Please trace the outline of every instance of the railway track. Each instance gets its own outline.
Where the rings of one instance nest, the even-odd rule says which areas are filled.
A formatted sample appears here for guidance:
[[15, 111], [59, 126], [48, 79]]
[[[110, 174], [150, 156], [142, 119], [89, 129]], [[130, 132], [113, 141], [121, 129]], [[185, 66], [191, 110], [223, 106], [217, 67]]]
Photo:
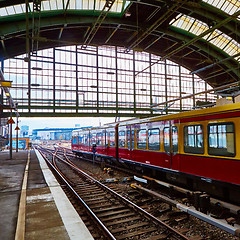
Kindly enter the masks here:
[[[162, 220], [171, 224], [175, 227], [176, 223], [185, 222], [188, 227], [187, 221], [191, 221], [191, 217], [189, 220], [189, 214], [203, 221], [199, 224], [205, 223], [210, 224], [207, 228], [211, 229], [211, 225], [217, 226], [215, 232], [219, 232], [219, 234], [226, 232], [230, 233], [227, 239], [235, 239], [234, 236], [240, 236], [239, 219], [239, 207], [210, 197], [207, 195], [200, 192], [195, 192], [156, 180], [158, 183], [158, 191], [160, 185], [165, 186], [160, 191], [160, 195], [155, 190], [151, 191], [152, 185], [145, 188], [135, 185], [135, 192], [136, 196], [130, 194], [120, 193], [132, 201], [141, 206], [149, 212]], [[152, 204], [159, 201], [164, 203], [168, 206], [166, 209], [159, 211], [161, 208], [161, 204], [157, 207], [157, 210], [149, 208]], [[145, 195], [149, 195], [155, 197], [156, 201], [150, 199], [148, 204], [143, 204], [146, 200], [141, 200], [141, 191]], [[110, 187], [117, 191], [117, 184], [104, 183]], [[73, 156], [71, 150], [62, 148], [61, 150], [71, 156]], [[131, 171], [117, 167], [115, 168], [130, 174], [135, 174]], [[199, 204], [199, 200], [202, 200], [201, 197], [205, 197], [204, 200], [208, 200], [206, 205], [205, 201], [203, 205]], [[145, 176], [145, 180], [148, 179], [148, 183], [152, 182], [156, 184], [155, 180]], [[170, 208], [173, 208], [180, 210], [172, 214]], [[161, 216], [165, 212], [169, 212], [169, 217]], [[78, 163], [81, 157], [76, 159], [72, 159], [73, 162]], [[185, 228], [182, 232], [186, 233], [190, 229]], [[98, 159], [95, 159], [95, 163], [97, 163]], [[179, 195], [179, 202], [177, 197], [175, 196]], [[198, 235], [202, 235], [201, 230]], [[225, 230], [222, 233], [220, 229]], [[165, 193], [168, 197], [165, 197]]]
[[68, 156], [72, 156], [72, 153], [57, 149], [53, 150], [49, 150], [41, 148], [38, 148], [48, 163], [55, 172], [58, 177], [63, 183], [66, 188], [74, 194], [75, 201], [78, 200], [94, 221], [101, 231], [100, 236], [103, 235], [103, 239], [115, 239], [119, 240], [124, 239], [147, 239], [151, 240], [164, 239], [189, 239], [181, 233], [175, 230], [167, 224], [160, 220], [130, 201], [84, 172], [71, 162]]

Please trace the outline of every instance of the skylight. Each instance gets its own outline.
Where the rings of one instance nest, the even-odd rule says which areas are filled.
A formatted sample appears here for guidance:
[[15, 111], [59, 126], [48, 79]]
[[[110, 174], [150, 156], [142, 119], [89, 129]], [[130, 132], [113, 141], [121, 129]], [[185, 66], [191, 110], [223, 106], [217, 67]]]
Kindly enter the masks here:
[[[100, 0], [70, 0], [68, 6], [68, 10], [79, 10], [101, 11], [103, 8], [106, 1]], [[58, 10], [65, 10], [68, 1], [58, 0], [43, 0], [45, 1], [41, 1], [41, 12], [53, 11]], [[25, 12], [25, 8], [26, 8], [25, 4], [17, 4], [19, 5], [14, 5], [6, 7], [0, 8], [0, 17], [9, 16], [26, 13]], [[114, 13], [119, 14], [123, 13], [126, 8], [130, 3], [130, 1], [118, 0], [116, 0], [111, 9], [110, 12]], [[33, 2], [29, 3], [30, 9], [31, 12], [33, 8]]]
[[[202, 1], [207, 3], [225, 12], [230, 15], [232, 15], [236, 12], [240, 10], [240, 1], [238, 0], [202, 0]], [[240, 20], [240, 17], [238, 17], [238, 20]]]
[[[220, 31], [220, 30], [217, 29], [212, 32], [204, 36], [203, 38], [231, 56], [235, 56], [234, 55], [239, 53], [240, 51], [240, 44], [234, 40], [229, 36]], [[198, 20], [186, 15], [181, 15], [181, 14], [178, 16], [170, 22], [171, 25], [180, 28], [189, 32], [190, 32], [195, 35], [199, 35], [209, 29], [208, 25], [202, 21]], [[240, 57], [239, 56], [235, 58], [235, 59], [239, 61]]]

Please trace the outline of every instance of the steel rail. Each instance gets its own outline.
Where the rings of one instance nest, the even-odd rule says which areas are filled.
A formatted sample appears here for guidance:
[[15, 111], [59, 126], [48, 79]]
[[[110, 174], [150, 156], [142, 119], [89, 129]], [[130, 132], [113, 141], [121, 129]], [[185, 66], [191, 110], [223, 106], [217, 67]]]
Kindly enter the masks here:
[[183, 239], [187, 240], [190, 238], [188, 238], [168, 225], [152, 215], [135, 204], [130, 201], [111, 189], [95, 179], [77, 167], [73, 164], [71, 164], [67, 161], [64, 160], [57, 156], [60, 160], [64, 162], [71, 167], [76, 171], [81, 174], [86, 178], [89, 179], [99, 186], [103, 189], [106, 190], [119, 199], [123, 202], [125, 203], [134, 210], [139, 212], [139, 213], [143, 215], [147, 218], [153, 221], [155, 224], [160, 225], [166, 227], [170, 232], [171, 230], [171, 234], [175, 234]]
[[96, 215], [94, 213], [83, 200], [77, 193], [74, 189], [62, 176], [53, 165], [42, 152], [43, 151], [43, 147], [41, 150], [37, 149], [43, 157], [47, 163], [55, 172], [60, 179], [62, 181], [66, 184], [67, 188], [71, 191], [74, 196], [78, 199], [81, 204], [86, 210], [89, 214], [90, 216], [97, 224], [102, 230], [105, 235], [106, 238], [112, 240], [116, 240], [116, 239], [109, 231]]

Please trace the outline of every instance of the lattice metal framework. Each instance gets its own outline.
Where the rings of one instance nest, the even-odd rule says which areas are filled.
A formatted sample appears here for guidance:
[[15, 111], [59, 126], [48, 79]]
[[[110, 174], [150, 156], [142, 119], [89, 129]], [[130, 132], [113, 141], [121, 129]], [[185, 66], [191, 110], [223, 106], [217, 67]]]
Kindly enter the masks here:
[[[30, 64], [24, 61], [24, 55], [9, 59], [2, 62], [5, 78], [13, 82], [11, 93], [15, 101], [17, 101], [21, 116], [126, 116], [149, 116], [160, 113], [167, 105], [158, 106], [158, 109], [149, 108], [151, 105], [156, 104], [180, 97], [189, 94], [200, 92], [211, 88], [205, 82], [185, 68], [175, 63], [168, 60], [161, 61], [151, 67], [152, 63], [159, 59], [159, 57], [149, 53], [133, 51], [126, 52], [125, 48], [104, 46], [100, 47], [89, 46], [84, 50], [80, 44], [75, 46], [57, 47], [39, 51], [36, 56], [31, 56]], [[176, 102], [162, 113], [170, 113], [189, 110], [195, 107], [197, 100], [214, 102], [216, 97], [214, 94], [203, 94], [190, 99], [186, 99]], [[136, 75], [140, 70], [149, 67], [146, 71]]]

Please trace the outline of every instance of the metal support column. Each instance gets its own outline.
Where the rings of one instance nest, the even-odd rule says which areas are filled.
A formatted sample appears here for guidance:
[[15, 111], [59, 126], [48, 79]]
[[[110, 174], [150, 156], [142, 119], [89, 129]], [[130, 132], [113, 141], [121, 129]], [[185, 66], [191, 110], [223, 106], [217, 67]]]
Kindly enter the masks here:
[[165, 103], [166, 111], [165, 109], [166, 114], [168, 114], [168, 110], [167, 106], [169, 106], [167, 104], [168, 98], [167, 94], [168, 95], [167, 89], [168, 91], [167, 83], [168, 85], [167, 78], [167, 66], [166, 59], [164, 60], [164, 64], [165, 72], [164, 70], [165, 74], [165, 97], [166, 105]]
[[133, 85], [134, 93], [134, 114], [136, 114], [136, 73], [135, 58], [135, 51], [133, 51], [133, 81], [134, 87]]
[[[181, 87], [182, 89], [181, 80], [181, 66], [179, 65], [178, 64], [179, 68], [179, 93], [180, 99], [182, 96], [182, 90]], [[181, 98], [180, 101], [180, 112], [182, 112], [182, 100]]]
[[99, 113], [99, 60], [98, 45], [96, 48], [96, 62], [97, 76], [97, 113]]
[[205, 92], [206, 90], [205, 96], [205, 100], [207, 103], [207, 82], [205, 80]]
[[26, 50], [27, 58], [26, 56], [25, 60], [28, 64], [28, 96], [28, 111], [30, 114], [31, 97], [31, 71], [30, 48], [30, 44], [29, 27], [29, 1], [27, 0], [25, 2], [26, 12], [25, 17], [26, 15]]
[[[4, 104], [3, 103], [3, 98], [4, 100], [3, 95], [4, 95], [3, 88], [1, 88], [1, 92], [0, 103]], [[2, 60], [1, 63], [1, 69], [3, 73], [4, 71], [4, 60]]]
[[55, 55], [56, 57], [56, 51], [54, 46], [53, 51], [53, 113], [55, 113], [56, 109], [56, 60]]
[[[10, 130], [9, 136], [10, 135], [9, 150], [9, 157], [11, 161], [12, 157], [12, 123], [11, 121], [9, 125], [11, 126], [9, 126]], [[11, 110], [10, 116], [10, 120], [12, 120], [12, 112]]]
[[75, 71], [76, 69], [76, 113], [78, 113], [79, 102], [78, 87], [79, 83], [78, 85], [78, 50], [77, 45], [75, 46], [76, 52], [75, 51], [76, 56], [76, 60], [75, 58], [76, 63], [75, 67], [76, 65]]
[[[152, 74], [151, 59], [151, 54], [149, 54], [149, 66], [150, 64], [149, 73], [150, 87], [150, 106], [154, 105], [153, 104], [153, 100], [152, 97], [153, 99], [152, 90]], [[150, 113], [153, 114], [153, 111], [151, 107]]]
[[195, 80], [194, 82], [195, 78], [194, 80], [194, 74], [192, 74], [192, 87], [193, 93], [192, 91], [193, 97], [193, 105], [194, 109], [196, 105], [195, 96]]
[[17, 112], [16, 121], [16, 152], [18, 152], [18, 130], [19, 132], [18, 124], [19, 122], [18, 117], [19, 117]]
[[118, 116], [118, 106], [119, 108], [118, 103], [118, 63], [117, 58], [118, 60], [117, 51], [117, 46], [115, 46], [115, 69], [116, 67], [115, 71], [116, 79], [115, 77], [116, 83], [116, 116]]

